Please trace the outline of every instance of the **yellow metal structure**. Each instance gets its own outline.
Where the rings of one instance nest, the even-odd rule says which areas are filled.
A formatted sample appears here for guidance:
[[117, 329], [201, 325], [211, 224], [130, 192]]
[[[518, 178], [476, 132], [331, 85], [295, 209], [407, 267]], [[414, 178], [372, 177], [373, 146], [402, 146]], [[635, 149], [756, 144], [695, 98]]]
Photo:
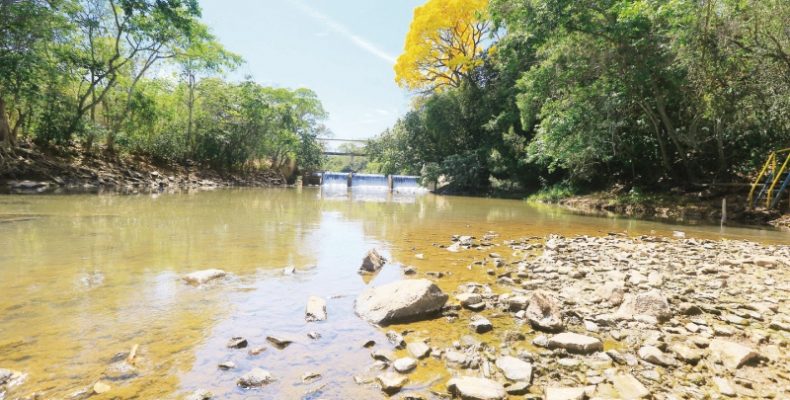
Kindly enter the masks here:
[[[769, 209], [772, 205], [772, 198], [777, 185], [782, 182], [782, 178], [785, 173], [790, 171], [790, 147], [770, 153], [763, 167], [753, 183], [751, 187], [748, 199], [749, 206], [753, 208], [756, 202], [759, 202], [765, 195], [765, 207]], [[762, 184], [762, 188], [755, 199], [754, 195], [757, 189]], [[784, 161], [779, 166], [779, 163], [784, 157]]]

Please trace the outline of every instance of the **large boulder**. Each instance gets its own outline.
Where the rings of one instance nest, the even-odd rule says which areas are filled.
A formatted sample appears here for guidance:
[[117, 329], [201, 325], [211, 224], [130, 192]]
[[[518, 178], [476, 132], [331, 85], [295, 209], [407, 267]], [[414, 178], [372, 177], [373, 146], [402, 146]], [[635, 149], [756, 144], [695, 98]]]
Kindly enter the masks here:
[[640, 315], [652, 316], [661, 322], [669, 320], [672, 316], [672, 312], [669, 306], [667, 299], [657, 290], [652, 290], [647, 292], [626, 296], [623, 302], [614, 316], [620, 319], [632, 319]]
[[363, 319], [374, 324], [385, 325], [396, 322], [424, 319], [437, 313], [445, 304], [449, 297], [431, 281], [424, 279], [415, 279], [413, 280], [404, 280], [366, 289], [355, 301], [355, 312]]
[[359, 271], [361, 273], [372, 273], [376, 272], [384, 266], [387, 261], [384, 257], [379, 254], [376, 249], [371, 249], [363, 259], [362, 264]]
[[501, 384], [495, 381], [483, 378], [471, 377], [458, 377], [450, 380], [447, 385], [450, 392], [464, 400], [504, 400], [507, 396], [505, 389]]
[[564, 326], [559, 306], [556, 300], [548, 293], [544, 291], [534, 291], [529, 298], [529, 304], [526, 309], [526, 317], [532, 326], [536, 329], [554, 332], [562, 330]]

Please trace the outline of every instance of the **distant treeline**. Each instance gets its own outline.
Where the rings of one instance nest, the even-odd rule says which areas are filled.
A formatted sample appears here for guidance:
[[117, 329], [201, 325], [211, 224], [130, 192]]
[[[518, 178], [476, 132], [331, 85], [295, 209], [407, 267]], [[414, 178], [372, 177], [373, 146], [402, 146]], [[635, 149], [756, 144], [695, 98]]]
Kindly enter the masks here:
[[260, 163], [276, 166], [295, 159], [305, 169], [319, 168], [321, 161], [321, 148], [316, 138], [324, 129], [322, 122], [327, 116], [315, 94], [307, 89], [292, 90], [264, 87], [248, 79], [239, 83], [226, 82], [221, 76], [243, 62], [241, 58], [225, 49], [199, 20], [200, 10], [196, 0], [0, 0], [0, 164], [21, 139], [31, 139], [43, 145], [80, 143], [85, 151], [99, 151], [141, 153], [169, 161], [193, 160], [221, 168], [237, 168]]
[[399, 84], [417, 93], [412, 111], [369, 144], [369, 151], [384, 173], [422, 173], [430, 179], [443, 175], [459, 190], [482, 191], [498, 185], [529, 190], [556, 184], [593, 187], [621, 184], [646, 187], [684, 186], [691, 183], [731, 181], [752, 172], [770, 150], [790, 146], [790, 0], [431, 0], [416, 10], [403, 53], [395, 67]]

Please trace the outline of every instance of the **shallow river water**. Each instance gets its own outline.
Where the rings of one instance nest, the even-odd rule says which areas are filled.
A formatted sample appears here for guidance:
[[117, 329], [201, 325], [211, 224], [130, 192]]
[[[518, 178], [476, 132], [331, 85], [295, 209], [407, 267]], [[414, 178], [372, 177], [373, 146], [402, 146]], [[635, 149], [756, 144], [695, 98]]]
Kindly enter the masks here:
[[[356, 384], [353, 376], [370, 377], [371, 353], [361, 345], [372, 338], [379, 348], [390, 348], [381, 329], [366, 324], [353, 314], [353, 300], [367, 285], [401, 279], [401, 265], [412, 265], [419, 271], [452, 272], [436, 282], [445, 292], [452, 293], [462, 281], [488, 282], [495, 279], [465, 267], [485, 255], [474, 252], [451, 253], [435, 244], [449, 245], [452, 234], [480, 236], [491, 230], [499, 234], [498, 240], [547, 235], [604, 235], [609, 232], [666, 235], [681, 229], [688, 237], [744, 239], [774, 243], [788, 243], [789, 234], [768, 230], [673, 225], [624, 219], [577, 216], [556, 208], [530, 205], [521, 201], [423, 195], [327, 194], [316, 188], [298, 189], [238, 189], [162, 195], [72, 195], [0, 196], [0, 367], [27, 373], [26, 381], [6, 395], [11, 400], [37, 392], [46, 398], [65, 399], [101, 380], [111, 386], [110, 392], [90, 398], [178, 399], [200, 388], [212, 391], [217, 399], [275, 398], [279, 399], [384, 398], [374, 384]], [[388, 328], [415, 331], [409, 337], [422, 337], [439, 346], [458, 337], [454, 326], [438, 320]], [[443, 386], [447, 373], [436, 360], [428, 359], [411, 376], [407, 390]], [[370, 248], [378, 248], [391, 262], [372, 281], [356, 274], [362, 258]], [[228, 279], [201, 287], [188, 286], [178, 279], [187, 272], [218, 267], [231, 273]], [[238, 377], [257, 366], [270, 371], [277, 380], [261, 390], [246, 391], [236, 387]], [[303, 310], [310, 294], [327, 299], [329, 319], [322, 323], [305, 323]], [[128, 351], [139, 344], [137, 369], [121, 379], [110, 369], [116, 354]], [[295, 343], [281, 351], [269, 345], [266, 335], [293, 337]], [[248, 349], [232, 350], [225, 346], [232, 336], [242, 336], [249, 341]], [[307, 372], [321, 373], [322, 379], [304, 384], [300, 378]], [[216, 365], [229, 360], [237, 364], [234, 370], [222, 371]], [[246, 351], [261, 345], [267, 349], [255, 357]], [[282, 273], [285, 266], [297, 268], [293, 276]], [[307, 337], [311, 330], [323, 335], [316, 341]], [[508, 323], [491, 318], [499, 327]]]

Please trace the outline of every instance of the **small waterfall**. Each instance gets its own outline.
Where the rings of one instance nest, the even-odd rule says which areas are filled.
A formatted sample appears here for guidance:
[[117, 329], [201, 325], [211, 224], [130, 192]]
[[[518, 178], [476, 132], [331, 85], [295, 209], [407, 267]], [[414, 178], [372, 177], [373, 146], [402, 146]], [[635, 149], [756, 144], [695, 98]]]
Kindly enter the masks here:
[[415, 176], [395, 175], [391, 175], [392, 184], [392, 188], [393, 192], [407, 193], [411, 193], [425, 191], [425, 188], [421, 187], [418, 182], [419, 177]]
[[389, 190], [389, 187], [387, 178], [385, 175], [373, 174], [354, 174], [352, 177], [352, 188], [358, 188], [382, 190]]
[[349, 175], [348, 173], [323, 172], [322, 187], [343, 188], [347, 188]]

